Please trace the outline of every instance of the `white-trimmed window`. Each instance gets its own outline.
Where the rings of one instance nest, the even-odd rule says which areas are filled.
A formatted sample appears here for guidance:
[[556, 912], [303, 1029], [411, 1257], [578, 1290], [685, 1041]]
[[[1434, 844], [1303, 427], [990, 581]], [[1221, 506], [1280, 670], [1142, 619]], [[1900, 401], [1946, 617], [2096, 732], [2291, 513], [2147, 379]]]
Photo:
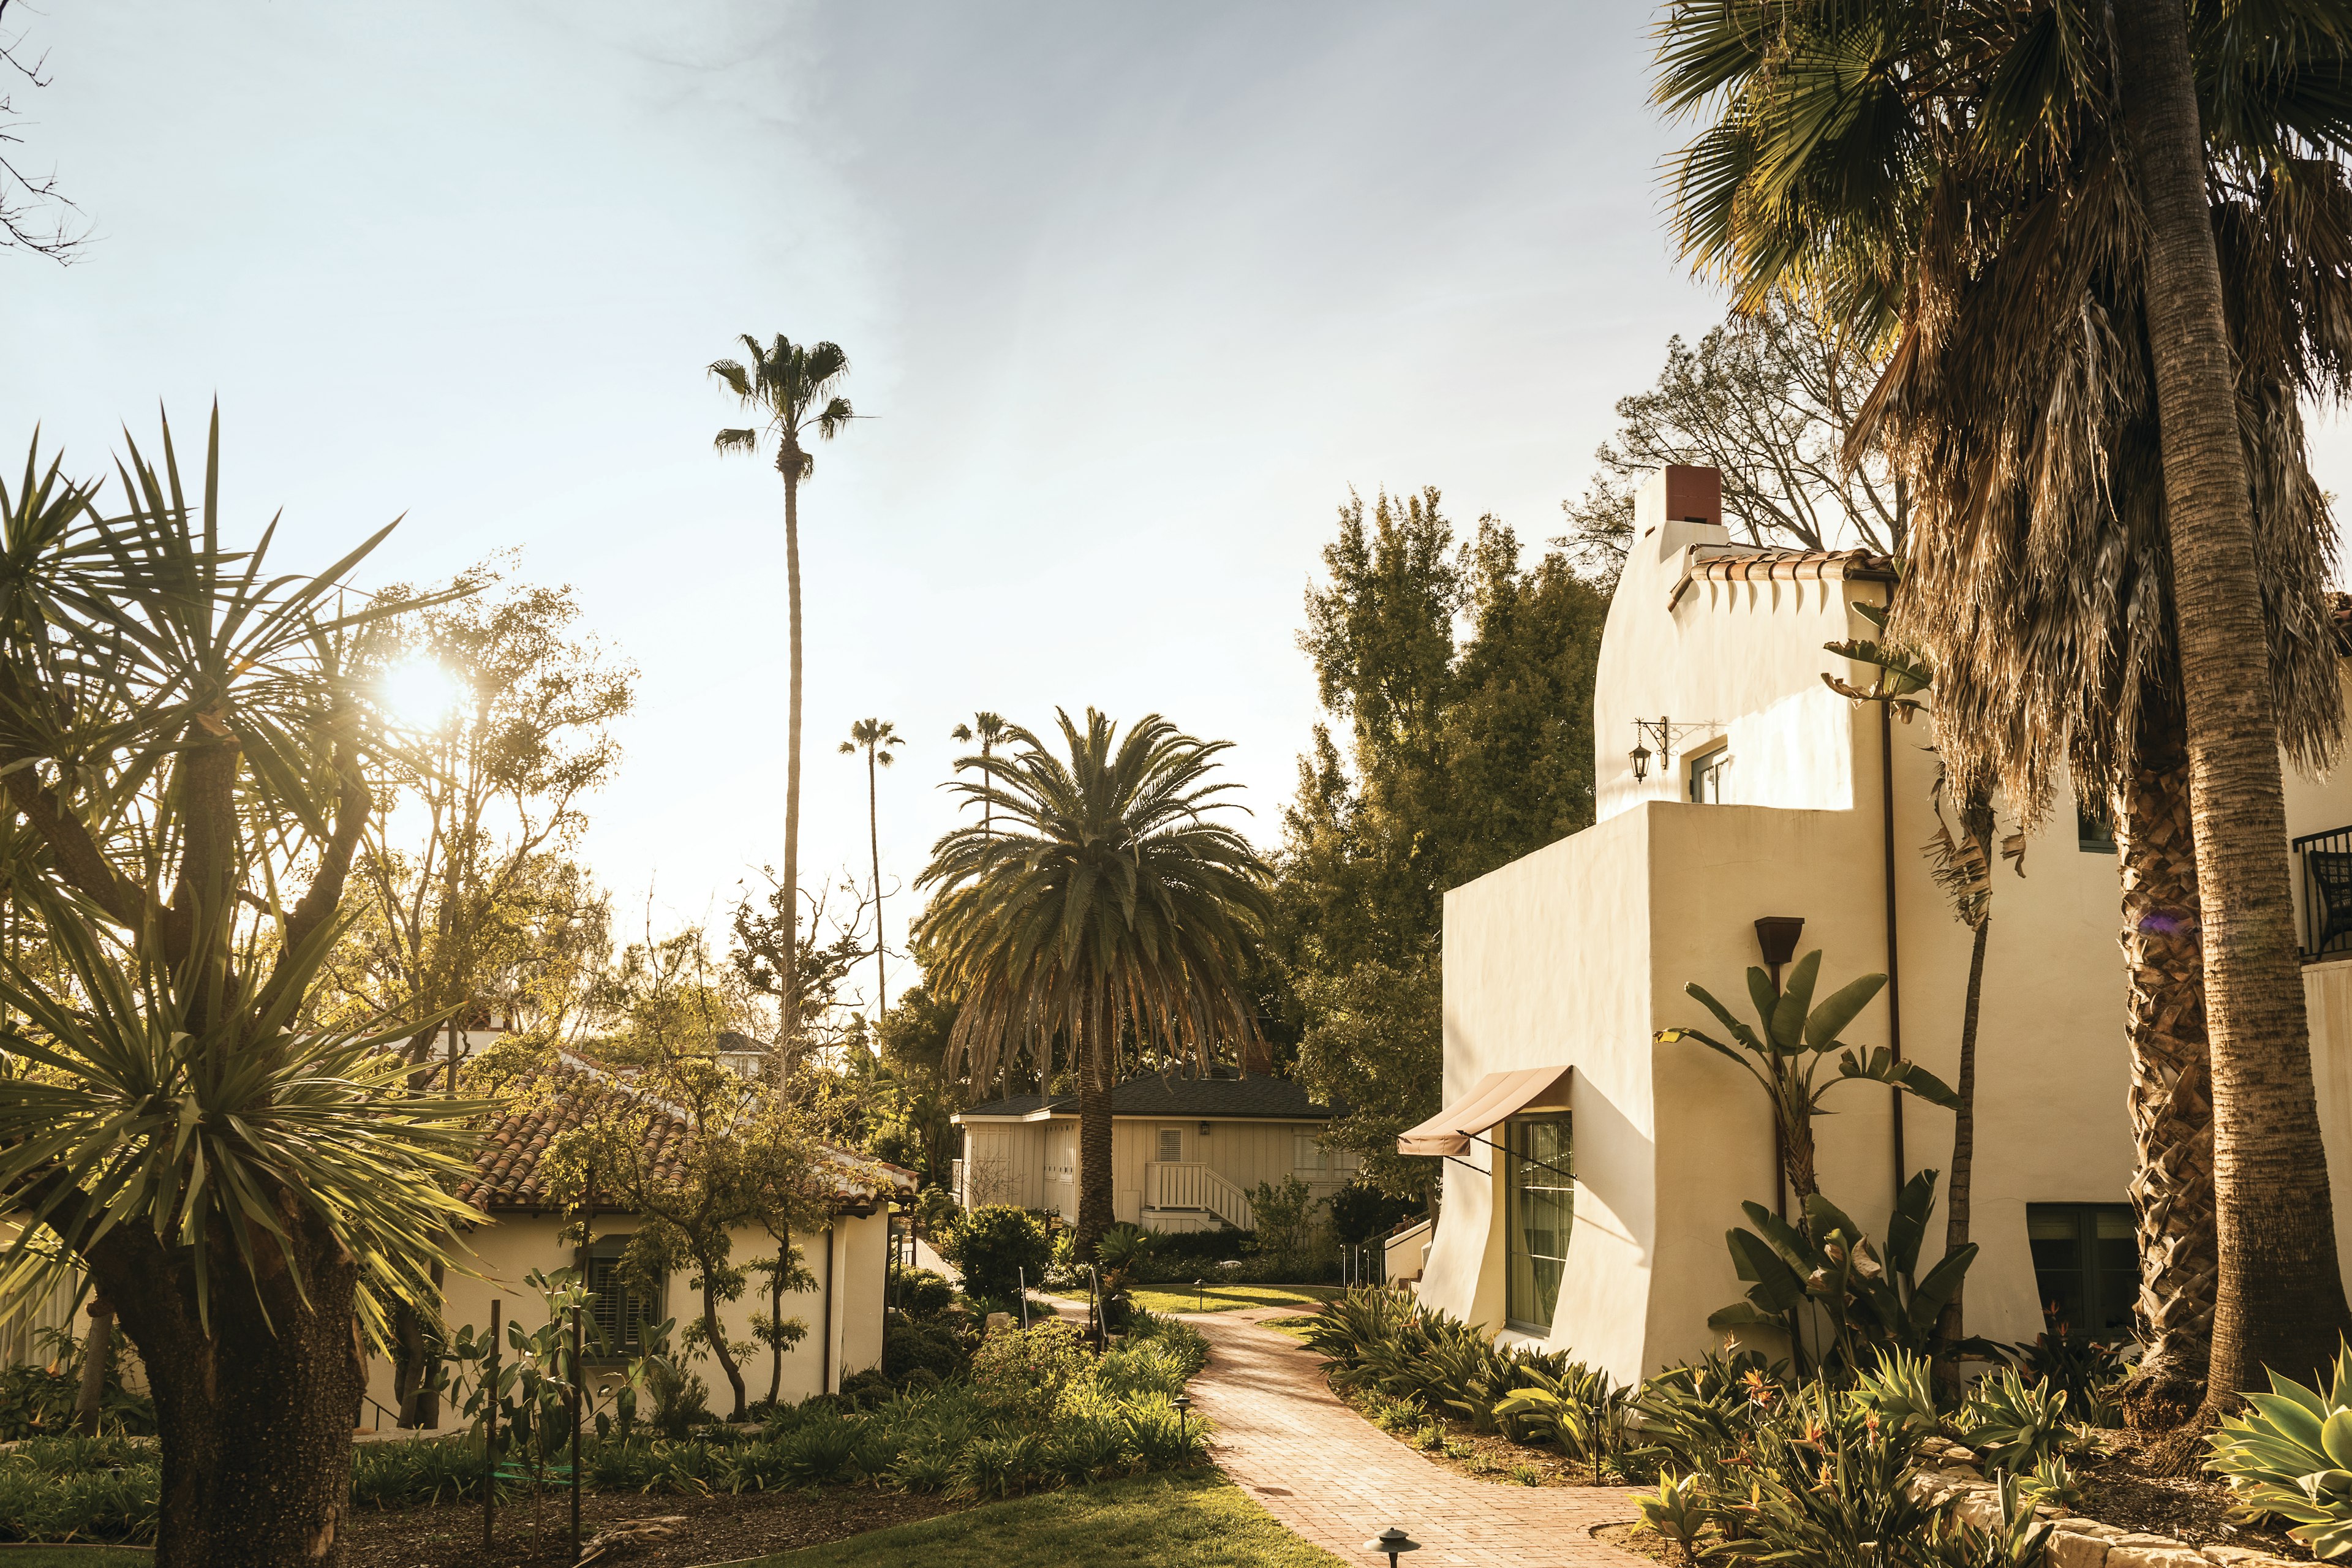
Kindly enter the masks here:
[[1688, 801], [1696, 804], [1726, 804], [1731, 799], [1732, 755], [1727, 742], [1693, 757], [1688, 763]]
[[1157, 1133], [1157, 1158], [1160, 1163], [1181, 1163], [1183, 1159], [1182, 1131], [1177, 1127], [1160, 1127]]

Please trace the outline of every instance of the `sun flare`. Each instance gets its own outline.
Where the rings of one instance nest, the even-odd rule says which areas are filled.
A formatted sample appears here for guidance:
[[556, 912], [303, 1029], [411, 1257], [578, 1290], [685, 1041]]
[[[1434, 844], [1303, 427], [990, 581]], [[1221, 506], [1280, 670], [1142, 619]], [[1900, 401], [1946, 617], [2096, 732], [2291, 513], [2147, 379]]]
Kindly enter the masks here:
[[423, 729], [438, 726], [458, 705], [465, 695], [465, 685], [454, 672], [434, 659], [419, 658], [388, 668], [377, 681], [379, 702], [390, 716], [404, 725]]

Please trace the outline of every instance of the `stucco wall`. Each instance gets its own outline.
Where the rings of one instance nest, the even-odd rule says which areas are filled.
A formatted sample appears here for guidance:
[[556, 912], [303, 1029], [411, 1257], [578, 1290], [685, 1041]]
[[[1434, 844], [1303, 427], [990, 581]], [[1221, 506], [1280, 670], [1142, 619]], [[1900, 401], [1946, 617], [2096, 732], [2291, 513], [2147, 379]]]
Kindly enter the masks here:
[[[781, 1397], [791, 1403], [820, 1391], [828, 1236], [835, 1246], [831, 1387], [851, 1373], [879, 1363], [887, 1258], [887, 1216], [879, 1212], [868, 1216], [842, 1215], [832, 1233], [794, 1236], [817, 1287], [785, 1300], [785, 1315], [801, 1317], [810, 1332], [783, 1357]], [[552, 1215], [514, 1215], [483, 1225], [468, 1237], [475, 1275], [451, 1278], [445, 1290], [445, 1321], [487, 1331], [493, 1296], [501, 1300], [503, 1319], [534, 1329], [545, 1320], [542, 1299], [523, 1281], [534, 1268], [551, 1273], [576, 1266], [576, 1249], [557, 1240], [562, 1219]], [[363, 1426], [394, 1426], [394, 1368], [387, 1358], [370, 1361]], [[751, 1314], [766, 1307], [756, 1279], [741, 1299], [720, 1306], [721, 1323], [730, 1344], [751, 1340]], [[706, 1350], [686, 1363], [710, 1387], [709, 1407], [723, 1416], [731, 1405], [731, 1391], [715, 1357]], [[684, 1325], [700, 1313], [700, 1300], [683, 1271], [667, 1280], [663, 1310]], [[767, 1347], [740, 1361], [749, 1400], [767, 1396], [771, 1364]], [[774, 1244], [763, 1230], [750, 1226], [734, 1232], [734, 1258], [739, 1263], [769, 1254]], [[593, 1228], [598, 1240], [630, 1234], [636, 1226], [632, 1216], [602, 1216]], [[445, 1410], [443, 1427], [457, 1424]]]

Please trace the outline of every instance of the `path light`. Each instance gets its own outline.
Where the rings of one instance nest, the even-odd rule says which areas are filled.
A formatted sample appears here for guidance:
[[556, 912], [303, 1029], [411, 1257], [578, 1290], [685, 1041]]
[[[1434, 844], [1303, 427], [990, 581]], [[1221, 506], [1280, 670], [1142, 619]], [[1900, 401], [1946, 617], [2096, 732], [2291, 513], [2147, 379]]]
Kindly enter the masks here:
[[1402, 1553], [1419, 1550], [1421, 1545], [1410, 1538], [1401, 1528], [1391, 1525], [1381, 1531], [1380, 1535], [1363, 1544], [1363, 1550], [1386, 1555], [1391, 1568], [1396, 1568], [1397, 1559]]
[[1204, 1279], [1197, 1278], [1195, 1282], [1196, 1291], [1196, 1312], [1204, 1311]]
[[1170, 1402], [1180, 1416], [1180, 1448], [1189, 1451], [1188, 1413], [1192, 1404], [1188, 1395], [1181, 1392]]

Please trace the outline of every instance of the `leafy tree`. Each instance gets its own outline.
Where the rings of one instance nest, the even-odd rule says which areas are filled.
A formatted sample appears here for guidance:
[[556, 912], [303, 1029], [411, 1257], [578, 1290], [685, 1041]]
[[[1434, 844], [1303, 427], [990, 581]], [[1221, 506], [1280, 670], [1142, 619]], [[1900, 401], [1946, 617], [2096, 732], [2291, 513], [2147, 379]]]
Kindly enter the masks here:
[[1210, 819], [1234, 784], [1211, 781], [1225, 742], [1202, 742], [1151, 714], [1119, 737], [1113, 721], [1089, 708], [1083, 731], [1065, 712], [1057, 715], [1066, 760], [1024, 728], [1009, 732], [1010, 755], [960, 758], [958, 794], [1007, 817], [1004, 835], [970, 825], [942, 836], [917, 885], [935, 889], [916, 930], [932, 983], [958, 1004], [950, 1047], [982, 1082], [1024, 1056], [1043, 1072], [1063, 1063], [1076, 1077], [1080, 1111], [1077, 1246], [1083, 1258], [1113, 1220], [1110, 1098], [1124, 1047], [1153, 1047], [1203, 1064], [1228, 1045], [1249, 1050], [1258, 1024], [1239, 976], [1245, 943], [1270, 913], [1265, 868], [1239, 832]]
[[1570, 531], [1560, 542], [1587, 573], [1613, 584], [1632, 538], [1634, 497], [1650, 474], [1671, 463], [1716, 468], [1722, 475], [1724, 519], [1736, 538], [1748, 543], [1818, 550], [1859, 544], [1880, 553], [1900, 552], [1908, 502], [1901, 478], [1877, 451], [1849, 455], [1844, 440], [1879, 373], [1869, 339], [1836, 331], [1784, 297], [1773, 296], [1753, 312], [1735, 312], [1692, 347], [1673, 337], [1655, 385], [1616, 403], [1621, 428], [1595, 455], [1599, 466], [1582, 499], [1561, 503]]
[[877, 979], [877, 1015], [887, 1017], [888, 1006], [885, 964], [886, 936], [883, 917], [883, 893], [878, 855], [878, 816], [877, 768], [892, 764], [895, 748], [903, 742], [890, 721], [868, 718], [853, 723], [849, 739], [838, 747], [842, 754], [855, 754], [862, 749], [866, 752], [869, 788], [869, 837], [876, 923], [875, 955]]
[[[814, 458], [803, 441], [811, 434], [829, 441], [855, 417], [850, 402], [837, 391], [849, 369], [845, 353], [834, 342], [795, 345], [779, 332], [767, 346], [749, 333], [740, 336], [750, 363], [721, 359], [709, 369], [754, 416], [755, 426], [720, 430], [714, 440], [718, 452], [756, 455], [763, 437], [773, 437], [775, 466], [784, 483], [788, 591], [789, 672], [786, 806], [782, 879], [785, 916], [796, 918], [798, 907], [803, 680], [802, 589], [799, 562], [797, 498], [800, 483], [813, 472]], [[801, 1030], [800, 988], [791, 975], [800, 954], [798, 941], [786, 941], [779, 950], [783, 968], [780, 1038], [785, 1045], [776, 1062], [779, 1089]]]
[[[2117, 794], [2127, 880], [2172, 896], [2156, 928], [2180, 940], [2130, 951], [2138, 978], [2166, 973], [2159, 1008], [2131, 1021], [2137, 1078], [2192, 1115], [2211, 1061], [2218, 1290], [2209, 1396], [2219, 1407], [2265, 1363], [2316, 1365], [2347, 1320], [2321, 1152], [2284, 861], [2279, 752], [2315, 763], [2334, 750], [2342, 719], [2323, 600], [2328, 521], [2304, 460], [2298, 395], [2345, 384], [2332, 322], [2347, 309], [2345, 124], [2337, 101], [2348, 31], [2336, 8], [2283, 8], [2252, 20], [2228, 7], [2137, 0], [2107, 15], [2042, 6], [1952, 14], [1939, 5], [1676, 7], [1665, 26], [1659, 98], [1712, 118], [1684, 157], [1673, 190], [1685, 250], [1755, 307], [1777, 289], [1799, 291], [1844, 330], [1898, 345], [1864, 416], [1909, 473], [1921, 504], [1895, 629], [1937, 665], [1943, 745], [1963, 787], [1991, 772], [2030, 819], [2043, 810], [2062, 756], [2084, 795]], [[2197, 1131], [2143, 1100], [2143, 1227], [2194, 1219]], [[2142, 1376], [2192, 1394], [2203, 1352], [2194, 1308], [2161, 1329]], [[2194, 1256], [2194, 1228], [2142, 1248], [2148, 1258]], [[2185, 1001], [2200, 925], [2205, 1011]]]
[[[779, 1042], [777, 1049], [787, 1057], [781, 1071], [788, 1085], [812, 1056], [823, 1054], [844, 1042], [848, 1026], [840, 1020], [841, 991], [866, 952], [862, 934], [867, 900], [865, 892], [846, 877], [835, 889], [800, 894], [805, 916], [798, 921], [787, 916], [789, 896], [784, 884], [770, 871], [768, 893], [758, 905], [745, 896], [733, 912], [730, 961], [737, 975], [754, 994], [781, 1003], [787, 980], [794, 987], [794, 1013], [803, 1021], [797, 1037]], [[835, 894], [846, 896], [846, 912], [831, 901]], [[796, 959], [787, 961], [787, 946], [797, 942]]]
[[1491, 517], [1458, 549], [1434, 489], [1413, 496], [1350, 501], [1340, 510], [1339, 536], [1323, 552], [1328, 581], [1310, 590], [1302, 645], [1313, 662], [1327, 721], [1317, 727], [1286, 822], [1276, 894], [1281, 918], [1276, 939], [1288, 994], [1265, 1008], [1276, 1029], [1297, 1027], [1297, 1077], [1318, 1096], [1348, 1106], [1327, 1136], [1358, 1153], [1364, 1178], [1394, 1194], [1422, 1196], [1434, 1180], [1428, 1162], [1396, 1155], [1395, 1134], [1436, 1110], [1443, 1079], [1437, 943], [1444, 891], [1573, 831], [1593, 819], [1591, 685], [1606, 600], [1556, 552], [1524, 569], [1515, 534]]
[[405, 605], [352, 594], [348, 576], [388, 529], [319, 575], [272, 576], [263, 541], [246, 550], [225, 544], [216, 415], [194, 499], [186, 494], [168, 428], [155, 466], [132, 445], [118, 466], [121, 510], [101, 520], [96, 495], [30, 460], [16, 494], [0, 488], [0, 756], [10, 902], [37, 920], [61, 973], [0, 963], [11, 1071], [0, 1083], [0, 1184], [21, 1219], [0, 1293], [33, 1300], [78, 1263], [140, 1352], [155, 1395], [163, 1468], [157, 1562], [171, 1568], [340, 1563], [353, 1423], [364, 1390], [362, 1343], [383, 1343], [393, 1302], [415, 1297], [466, 1209], [444, 1190], [469, 1167], [468, 1103], [412, 1095], [396, 1047], [415, 1026], [397, 1017], [369, 1030], [315, 1028], [300, 1022], [346, 910], [346, 882], [374, 802], [369, 773], [393, 750], [352, 677], [351, 641]]

